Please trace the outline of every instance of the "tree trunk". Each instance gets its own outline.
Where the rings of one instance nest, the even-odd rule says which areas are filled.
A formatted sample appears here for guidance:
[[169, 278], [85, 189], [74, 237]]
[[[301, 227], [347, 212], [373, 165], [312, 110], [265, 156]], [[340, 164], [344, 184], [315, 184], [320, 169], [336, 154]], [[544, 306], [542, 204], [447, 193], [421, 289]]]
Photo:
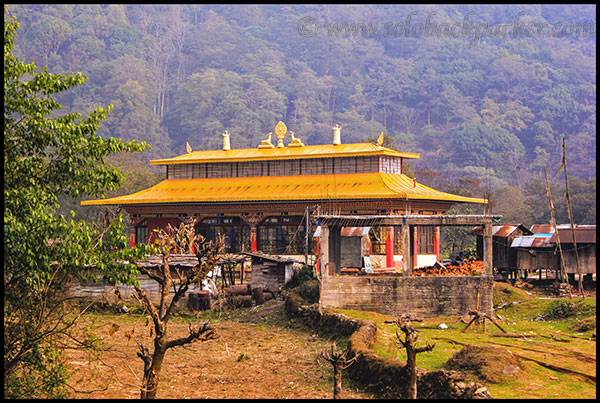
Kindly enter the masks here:
[[415, 350], [412, 345], [407, 343], [406, 349], [407, 351], [407, 361], [406, 366], [408, 374], [409, 385], [407, 391], [407, 398], [412, 399], [417, 399], [417, 385], [416, 362], [416, 354]]
[[156, 397], [157, 389], [159, 381], [159, 377], [166, 350], [166, 344], [162, 338], [155, 340], [155, 348], [150, 367], [144, 369], [143, 382], [142, 380], [141, 399], [155, 399]]
[[341, 363], [336, 363], [334, 366], [334, 383], [333, 398], [336, 399], [341, 399], [342, 385], [342, 374]]

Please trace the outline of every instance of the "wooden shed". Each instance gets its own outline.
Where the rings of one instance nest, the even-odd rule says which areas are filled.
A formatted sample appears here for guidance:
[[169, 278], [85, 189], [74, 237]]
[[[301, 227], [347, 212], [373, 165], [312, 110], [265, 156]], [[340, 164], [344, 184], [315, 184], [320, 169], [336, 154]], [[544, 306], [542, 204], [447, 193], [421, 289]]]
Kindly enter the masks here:
[[[561, 245], [567, 274], [573, 274], [577, 273], [577, 259], [579, 260], [579, 266], [582, 274], [591, 274], [596, 273], [596, 225], [578, 225], [574, 228], [575, 238], [575, 242], [573, 240], [573, 234], [571, 228], [566, 225], [562, 225], [558, 227], [558, 237], [554, 233], [550, 239], [551, 243], [555, 244], [559, 238]], [[575, 253], [575, 243], [577, 248], [577, 258]]]
[[[521, 224], [504, 224], [502, 225], [496, 225], [492, 227], [492, 231], [493, 267], [502, 273], [508, 273], [515, 270], [517, 266], [517, 258], [516, 251], [510, 247], [515, 238], [534, 234], [530, 230]], [[477, 227], [470, 233], [477, 236], [477, 255], [481, 258], [483, 255], [483, 236], [481, 227]]]
[[243, 254], [251, 257], [252, 270], [251, 287], [252, 289], [260, 287], [265, 291], [275, 292], [281, 290], [291, 279], [293, 275], [293, 267], [294, 263], [299, 263], [294, 260], [273, 255], [269, 255], [257, 253], [243, 252]]
[[[589, 278], [596, 272], [596, 225], [575, 225], [575, 242], [573, 242], [573, 235], [569, 224], [557, 225], [558, 237], [553, 228], [545, 227], [535, 227], [536, 230], [548, 231], [545, 233], [537, 233], [531, 236], [516, 237], [510, 248], [516, 251], [518, 269], [525, 272], [532, 272], [544, 270], [552, 270], [556, 272], [560, 270], [560, 257], [557, 246], [559, 240], [563, 255], [567, 274], [572, 278], [578, 272], [577, 263], [578, 258], [581, 272]], [[577, 247], [577, 258], [575, 252], [575, 243]]]

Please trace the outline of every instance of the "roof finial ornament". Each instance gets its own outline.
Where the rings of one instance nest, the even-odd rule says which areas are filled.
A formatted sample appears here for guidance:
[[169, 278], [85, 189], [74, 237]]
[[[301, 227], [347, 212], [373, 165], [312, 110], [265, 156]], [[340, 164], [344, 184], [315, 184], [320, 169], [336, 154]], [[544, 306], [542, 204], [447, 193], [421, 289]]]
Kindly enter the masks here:
[[284, 147], [284, 145], [283, 140], [287, 131], [287, 128], [285, 124], [281, 121], [279, 121], [275, 128], [275, 132], [278, 139], [278, 143], [277, 147], [280, 148]]
[[288, 147], [303, 147], [304, 145], [300, 139], [294, 136], [295, 132], [294, 132], [290, 130], [289, 133], [291, 134], [292, 140]]
[[269, 139], [264, 140], [263, 139], [261, 143], [258, 147], [259, 149], [274, 148], [274, 146], [271, 142], [272, 131], [267, 134], [268, 138]]
[[192, 152], [193, 151], [191, 146], [190, 146], [189, 142], [186, 142], [186, 150], [188, 154]]
[[337, 123], [333, 128], [333, 145], [340, 145], [341, 143], [341, 128]]
[[222, 135], [223, 137], [223, 150], [231, 150], [230, 137], [230, 133], [226, 130], [225, 130]]
[[378, 138], [377, 137], [377, 141], [376, 144], [380, 146], [383, 144], [384, 139], [384, 135], [383, 131], [382, 131]]

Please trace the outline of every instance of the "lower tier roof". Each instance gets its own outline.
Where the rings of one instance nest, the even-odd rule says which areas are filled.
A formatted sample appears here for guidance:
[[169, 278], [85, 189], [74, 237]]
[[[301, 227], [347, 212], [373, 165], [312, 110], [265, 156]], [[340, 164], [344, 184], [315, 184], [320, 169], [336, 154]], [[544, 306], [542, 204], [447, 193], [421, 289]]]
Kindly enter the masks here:
[[441, 192], [415, 182], [406, 175], [375, 172], [349, 174], [243, 177], [200, 179], [167, 179], [150, 188], [128, 195], [106, 199], [82, 201], [81, 205], [135, 205], [148, 204], [237, 202], [313, 200], [386, 199], [429, 200], [469, 203], [487, 203], [485, 199], [467, 197]]

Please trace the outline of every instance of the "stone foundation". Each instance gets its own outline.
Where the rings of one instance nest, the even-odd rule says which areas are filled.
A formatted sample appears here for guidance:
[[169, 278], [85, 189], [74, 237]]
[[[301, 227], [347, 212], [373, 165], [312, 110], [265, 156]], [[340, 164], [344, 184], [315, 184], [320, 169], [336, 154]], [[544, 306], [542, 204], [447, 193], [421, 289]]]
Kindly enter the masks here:
[[321, 303], [324, 308], [328, 307], [346, 309], [372, 311], [395, 316], [406, 315], [422, 318], [448, 316], [462, 316], [477, 308], [477, 295], [479, 290], [479, 310], [491, 316], [493, 309], [493, 278], [484, 276], [409, 277], [396, 275], [380, 275], [331, 275], [323, 277], [321, 289]]

